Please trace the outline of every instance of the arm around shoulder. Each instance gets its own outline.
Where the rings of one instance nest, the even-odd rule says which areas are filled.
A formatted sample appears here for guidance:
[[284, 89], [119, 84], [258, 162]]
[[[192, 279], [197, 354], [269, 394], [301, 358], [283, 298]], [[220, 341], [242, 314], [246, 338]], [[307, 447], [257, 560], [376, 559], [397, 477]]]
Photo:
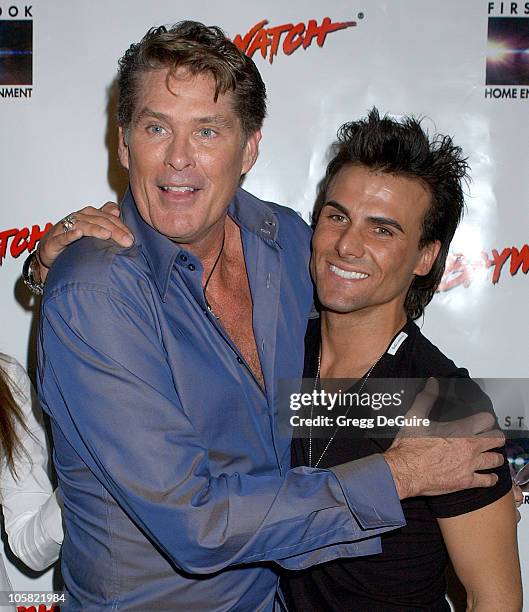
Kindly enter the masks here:
[[[149, 308], [149, 294], [134, 295], [91, 286], [82, 288], [74, 287], [45, 296], [42, 318], [39, 381], [43, 405], [69, 445], [88, 468], [86, 478], [97, 478], [127, 514], [181, 569], [190, 573], [213, 573], [233, 564], [293, 560], [297, 563], [306, 552], [314, 559], [317, 548], [328, 552], [330, 546], [365, 539], [402, 524], [402, 512], [391, 481], [397, 516], [384, 521], [375, 517], [366, 530], [352, 512], [346, 482], [327, 470], [293, 469], [285, 473], [249, 474], [241, 470], [217, 470], [211, 463], [208, 438], [200, 428], [200, 422], [183, 402], [175, 381], [177, 355], [170, 364], [160, 337], [154, 307]], [[381, 459], [380, 471], [390, 480], [389, 471]], [[60, 375], [62, 364], [67, 362], [69, 371]], [[215, 427], [213, 412], [208, 426]], [[361, 499], [367, 496], [361, 491], [357, 491]], [[136, 443], [141, 431], [141, 444]], [[368, 482], [366, 467], [364, 483]]]

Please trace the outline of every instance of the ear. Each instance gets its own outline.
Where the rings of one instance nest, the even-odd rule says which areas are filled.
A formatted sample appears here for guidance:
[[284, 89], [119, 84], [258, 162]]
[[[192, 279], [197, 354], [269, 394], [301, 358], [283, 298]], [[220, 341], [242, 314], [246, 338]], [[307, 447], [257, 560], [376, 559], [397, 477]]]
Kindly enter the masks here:
[[421, 250], [419, 256], [419, 260], [413, 272], [418, 276], [424, 276], [429, 273], [439, 253], [441, 246], [441, 242], [437, 240], [425, 245]]
[[129, 168], [129, 151], [128, 147], [126, 129], [119, 125], [118, 130], [118, 156], [121, 163], [124, 168], [128, 170]]
[[249, 137], [244, 147], [242, 170], [241, 175], [245, 174], [250, 171], [257, 159], [259, 151], [259, 145], [262, 135], [261, 130], [257, 130], [251, 135]]

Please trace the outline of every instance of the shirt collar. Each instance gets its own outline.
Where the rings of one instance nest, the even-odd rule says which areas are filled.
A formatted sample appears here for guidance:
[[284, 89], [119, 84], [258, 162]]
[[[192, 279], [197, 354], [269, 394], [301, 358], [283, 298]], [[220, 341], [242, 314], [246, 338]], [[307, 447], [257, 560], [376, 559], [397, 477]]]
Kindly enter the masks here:
[[[129, 185], [121, 204], [122, 216], [124, 222], [131, 230], [135, 238], [135, 245], [141, 247], [154, 278], [158, 290], [163, 301], [166, 297], [170, 276], [176, 257], [183, 253], [199, 267], [201, 264], [195, 256], [167, 238], [145, 222], [139, 213]], [[242, 189], [238, 188], [228, 208], [228, 214], [240, 227], [253, 233], [268, 244], [274, 243], [280, 247], [277, 239], [279, 230], [278, 217], [268, 205]]]

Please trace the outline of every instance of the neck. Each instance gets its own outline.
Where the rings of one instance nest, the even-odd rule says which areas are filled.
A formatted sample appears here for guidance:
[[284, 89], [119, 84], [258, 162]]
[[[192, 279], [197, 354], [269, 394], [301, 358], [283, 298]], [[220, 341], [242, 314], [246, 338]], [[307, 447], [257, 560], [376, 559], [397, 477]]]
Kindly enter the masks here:
[[203, 285], [214, 267], [214, 277], [221, 276], [226, 272], [225, 268], [238, 254], [238, 242], [240, 242], [240, 235], [238, 225], [226, 214], [211, 226], [202, 237], [192, 243], [178, 242], [178, 246], [190, 252], [200, 259], [203, 267], [202, 283]]
[[208, 288], [209, 293], [220, 287], [228, 288], [233, 282], [233, 277], [234, 269], [238, 270], [244, 258], [239, 227], [229, 216], [226, 216], [221, 227], [212, 235], [208, 245], [201, 244], [209, 248], [202, 248], [200, 252], [195, 249], [189, 249], [200, 258], [203, 266], [203, 272], [202, 283], [205, 284], [209, 277]]
[[228, 218], [227, 215], [214, 224], [202, 238], [192, 243], [179, 243], [179, 246], [187, 250], [200, 259], [206, 273], [214, 263], [218, 255], [224, 239], [225, 230]]
[[387, 305], [373, 309], [364, 309], [349, 313], [338, 313], [326, 310], [322, 311], [321, 318], [322, 351], [321, 364], [322, 377], [335, 378], [357, 378], [363, 376], [385, 351], [388, 345], [395, 334], [406, 322], [406, 315], [403, 307], [396, 309]]

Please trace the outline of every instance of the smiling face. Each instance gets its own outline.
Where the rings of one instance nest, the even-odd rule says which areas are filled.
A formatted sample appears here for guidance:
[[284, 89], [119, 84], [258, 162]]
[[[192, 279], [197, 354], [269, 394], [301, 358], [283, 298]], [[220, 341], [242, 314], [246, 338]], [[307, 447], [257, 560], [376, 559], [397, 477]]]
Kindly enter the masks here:
[[249, 171], [257, 157], [260, 132], [255, 132], [246, 141], [243, 137], [240, 122], [232, 107], [231, 93], [220, 94], [214, 102], [215, 80], [208, 74], [191, 75], [181, 70], [167, 80], [168, 69], [148, 71], [141, 78], [136, 106], [129, 129], [120, 128], [119, 158], [122, 164], [128, 169], [131, 188], [140, 214], [145, 221], [163, 235], [196, 251], [223, 225], [227, 208], [239, 183], [241, 175]]
[[362, 166], [348, 166], [342, 168], [330, 183], [314, 234], [311, 270], [320, 302], [325, 309], [339, 313], [356, 312], [363, 309], [383, 309], [398, 317], [403, 315], [405, 297], [415, 275], [424, 275], [428, 273], [439, 251], [440, 243], [436, 241], [419, 250], [419, 244], [424, 216], [430, 205], [430, 194], [420, 181], [406, 177], [374, 172]]

